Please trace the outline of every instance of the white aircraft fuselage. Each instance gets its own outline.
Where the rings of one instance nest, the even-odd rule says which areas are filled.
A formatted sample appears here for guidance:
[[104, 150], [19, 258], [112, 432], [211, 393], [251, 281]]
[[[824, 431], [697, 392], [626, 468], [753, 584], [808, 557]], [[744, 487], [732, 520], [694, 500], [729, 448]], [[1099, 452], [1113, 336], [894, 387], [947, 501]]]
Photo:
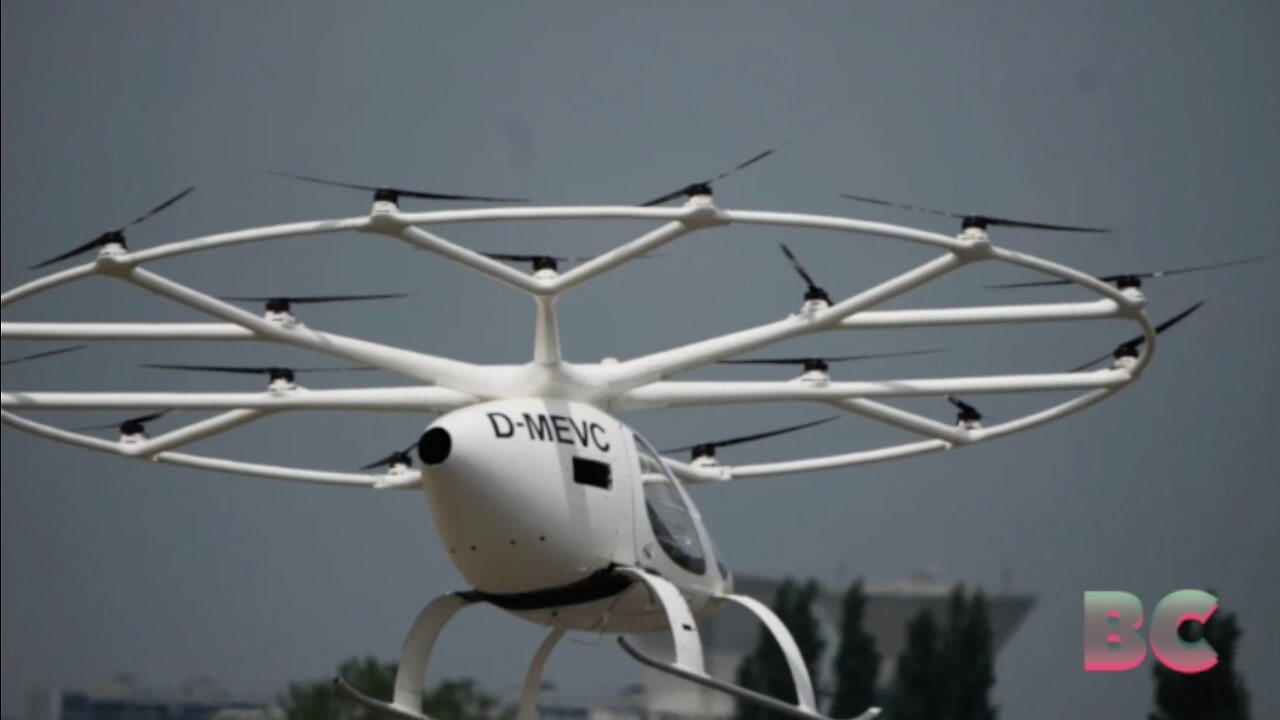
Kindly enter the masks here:
[[423, 485], [444, 549], [475, 595], [532, 622], [577, 630], [623, 633], [665, 629], [666, 615], [650, 601], [647, 590], [612, 571], [619, 567], [643, 568], [674, 583], [698, 617], [717, 609], [714, 597], [732, 593], [732, 577], [718, 555], [701, 517], [682, 486], [671, 475], [647, 441], [617, 419], [589, 405], [570, 401], [524, 399], [493, 401], [442, 415], [423, 435], [417, 450], [423, 462]]

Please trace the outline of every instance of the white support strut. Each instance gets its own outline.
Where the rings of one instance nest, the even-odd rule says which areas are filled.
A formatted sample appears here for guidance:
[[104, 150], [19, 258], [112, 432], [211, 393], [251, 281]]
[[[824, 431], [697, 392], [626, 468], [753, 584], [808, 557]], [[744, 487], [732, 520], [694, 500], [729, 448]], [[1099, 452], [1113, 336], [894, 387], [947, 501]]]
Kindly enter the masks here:
[[818, 711], [811, 679], [803, 656], [793, 637], [785, 625], [769, 607], [749, 596], [731, 594], [722, 596], [724, 600], [737, 604], [752, 613], [766, 628], [782, 651], [794, 684], [797, 703], [800, 709], [814, 713]]
[[565, 627], [552, 628], [540, 643], [527, 671], [522, 688], [519, 708], [516, 720], [537, 720], [537, 710], [536, 701], [541, 689], [541, 681], [546, 663], [552, 651], [567, 631]]
[[[617, 641], [628, 655], [650, 668], [802, 720], [828, 720], [818, 711], [810, 677], [801, 652], [787, 628], [768, 607], [750, 598], [734, 595], [722, 596], [722, 599], [741, 605], [760, 619], [782, 650], [790, 671], [796, 692], [797, 704], [792, 704], [737, 685], [714, 678], [706, 673], [702, 660], [702, 649], [694, 619], [687, 604], [677, 588], [667, 580], [638, 569], [619, 569], [625, 573], [644, 582], [657, 598], [667, 615], [675, 650], [675, 661], [667, 662], [648, 655], [620, 636]], [[871, 708], [851, 720], [871, 720], [880, 714], [879, 708]]]
[[[668, 580], [639, 568], [619, 568], [618, 572], [638, 580], [648, 588], [666, 615], [671, 634], [674, 657], [674, 666], [691, 673], [705, 675], [703, 650], [695, 619], [692, 612], [677, 587]], [[625, 644], [625, 640], [620, 636], [619, 640]]]
[[428, 664], [436, 642], [442, 630], [458, 611], [470, 605], [471, 601], [456, 593], [450, 593], [437, 598], [424, 607], [415, 620], [405, 640], [397, 669], [392, 702], [375, 699], [350, 686], [343, 677], [335, 678], [335, 686], [341, 694], [363, 706], [407, 720], [431, 720], [423, 711], [423, 692]]
[[[886, 223], [812, 214], [720, 209], [709, 196], [695, 195], [682, 207], [580, 206], [556, 207], [503, 207], [406, 213], [390, 202], [377, 201], [366, 216], [289, 223], [216, 234], [131, 251], [120, 245], [104, 245], [95, 260], [33, 280], [0, 295], [0, 308], [85, 278], [102, 275], [125, 281], [211, 317], [211, 323], [0, 322], [0, 336], [6, 341], [264, 341], [301, 348], [396, 374], [414, 384], [403, 388], [313, 390], [301, 388], [261, 393], [74, 393], [5, 391], [0, 397], [2, 423], [42, 437], [124, 457], [269, 478], [375, 488], [414, 487], [421, 479], [416, 470], [370, 475], [283, 467], [177, 453], [175, 449], [281, 411], [349, 411], [445, 413], [483, 401], [534, 396], [570, 399], [617, 411], [728, 404], [799, 401], [818, 403], [920, 435], [919, 441], [796, 460], [737, 466], [706, 466], [667, 461], [685, 482], [711, 482], [854, 466], [954, 448], [1012, 434], [1067, 416], [1112, 395], [1142, 375], [1157, 346], [1141, 292], [1118, 289], [1087, 274], [1041, 258], [995, 246], [984, 230], [970, 228], [954, 236]], [[928, 261], [849, 297], [727, 334], [617, 362], [574, 364], [563, 359], [556, 303], [559, 297], [691, 233], [736, 224], [821, 230], [904, 241], [941, 254]], [[529, 295], [534, 304], [535, 330], [531, 361], [521, 365], [475, 364], [315, 330], [303, 322], [255, 314], [143, 268], [151, 263], [238, 245], [352, 231], [404, 244]], [[1120, 320], [1140, 327], [1143, 351], [1131, 361], [1093, 372], [821, 382], [680, 382], [673, 377], [746, 352], [810, 334], [862, 330], [1049, 322]], [[646, 223], [648, 230], [562, 273], [527, 274], [439, 235], [441, 228], [460, 223], [612, 220]], [[1098, 296], [1090, 301], [902, 310], [878, 308], [965, 265], [992, 261], [1064, 280]], [[105, 441], [14, 415], [12, 410], [144, 409], [218, 410], [224, 414], [153, 438]], [[1079, 392], [1075, 398], [987, 428], [950, 425], [885, 404], [886, 398], [925, 395], [1065, 391]]]

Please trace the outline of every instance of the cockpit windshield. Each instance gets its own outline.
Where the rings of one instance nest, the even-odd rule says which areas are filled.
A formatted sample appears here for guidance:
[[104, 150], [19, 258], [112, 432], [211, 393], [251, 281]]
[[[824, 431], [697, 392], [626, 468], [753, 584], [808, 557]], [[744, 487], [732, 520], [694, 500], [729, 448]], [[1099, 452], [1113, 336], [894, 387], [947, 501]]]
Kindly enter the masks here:
[[691, 514], [674, 480], [656, 452], [645, 440], [637, 435], [635, 441], [640, 463], [647, 514], [655, 536], [666, 555], [680, 567], [692, 573], [702, 575], [707, 571], [706, 554], [703, 549]]

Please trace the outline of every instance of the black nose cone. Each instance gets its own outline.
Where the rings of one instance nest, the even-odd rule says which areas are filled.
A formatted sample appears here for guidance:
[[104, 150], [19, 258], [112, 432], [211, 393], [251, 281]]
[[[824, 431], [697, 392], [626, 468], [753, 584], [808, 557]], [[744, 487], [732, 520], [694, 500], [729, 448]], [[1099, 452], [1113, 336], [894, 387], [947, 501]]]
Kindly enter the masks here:
[[437, 427], [430, 429], [421, 436], [418, 445], [418, 454], [424, 465], [431, 466], [442, 464], [449, 456], [452, 446], [452, 440], [450, 435], [445, 429]]

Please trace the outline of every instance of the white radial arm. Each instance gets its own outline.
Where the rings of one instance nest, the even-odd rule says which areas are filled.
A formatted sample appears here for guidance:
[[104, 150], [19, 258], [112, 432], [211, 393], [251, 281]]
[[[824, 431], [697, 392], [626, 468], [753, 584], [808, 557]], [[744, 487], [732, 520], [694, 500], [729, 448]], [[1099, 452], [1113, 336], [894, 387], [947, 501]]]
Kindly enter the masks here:
[[295, 237], [313, 236], [341, 232], [364, 231], [370, 228], [372, 222], [370, 217], [355, 217], [351, 218], [297, 222], [210, 235], [134, 251], [122, 257], [127, 257], [130, 263], [140, 264], [233, 245]]
[[504, 263], [448, 241], [424, 230], [413, 226], [408, 226], [399, 230], [397, 235], [411, 245], [440, 255], [458, 264], [473, 270], [516, 289], [532, 294], [539, 294], [543, 292], [543, 285], [527, 274], [517, 271]]
[[[931, 327], [1108, 319], [1123, 319], [1125, 315], [1120, 305], [1108, 298], [1090, 302], [1033, 304], [902, 310], [865, 310], [841, 321], [840, 327], [851, 329], [898, 329], [914, 327]], [[0, 323], [0, 336], [6, 339], [87, 341], [100, 340], [254, 340], [257, 336], [249, 329], [230, 323], [26, 323]]]
[[130, 268], [123, 276], [127, 281], [204, 313], [249, 329], [262, 339], [289, 344], [356, 362], [367, 364], [423, 382], [451, 385], [462, 384], [474, 376], [473, 367], [466, 363], [435, 357], [365, 341], [317, 332], [300, 323], [280, 323], [271, 321], [140, 268]]
[[616, 388], [632, 388], [712, 363], [718, 360], [806, 334], [834, 329], [844, 318], [905, 293], [955, 269], [964, 263], [957, 254], [948, 253], [830, 307], [810, 314], [794, 315], [786, 319], [637, 358], [621, 364], [609, 374], [611, 384]]
[[303, 410], [352, 411], [392, 411], [442, 414], [475, 403], [473, 396], [444, 388], [432, 387], [390, 387], [378, 388], [315, 390], [300, 388], [291, 390], [244, 393], [136, 392], [113, 393], [107, 392], [58, 392], [0, 393], [0, 406], [6, 409], [46, 410], [131, 410], [161, 408], [180, 410], [205, 410], [248, 409], [268, 411]]
[[254, 393], [0, 393], [0, 404], [4, 409], [47, 410], [135, 410], [161, 408], [173, 410], [227, 410], [221, 414], [155, 437], [113, 442], [63, 430], [4, 412], [2, 422], [45, 438], [124, 456], [149, 458], [161, 462], [280, 479], [367, 485], [373, 487], [414, 485], [419, 475], [401, 470], [380, 477], [294, 469], [172, 453], [168, 451], [242, 426], [275, 412], [305, 410], [443, 413], [474, 403], [476, 398], [451, 390], [435, 387], [411, 387], [328, 390], [308, 390], [304, 388]]
[[840, 327], [854, 329], [889, 329], [1040, 322], [1045, 321], [1072, 321], [1117, 318], [1125, 317], [1121, 306], [1110, 298], [1090, 302], [989, 306], [949, 308], [865, 311], [843, 320]]
[[[723, 215], [712, 206], [691, 204], [681, 208], [638, 208], [634, 207], [598, 208], [574, 207], [554, 208], [507, 208], [473, 211], [451, 211], [416, 214], [397, 214], [395, 221], [404, 225], [390, 232], [411, 245], [435, 253], [507, 285], [535, 296], [559, 295], [676, 239], [694, 229], [726, 224]], [[569, 219], [576, 218], [661, 219], [670, 221], [660, 227], [554, 278], [539, 279], [514, 270], [503, 263], [456, 244], [416, 226], [420, 224], [442, 224], [471, 221]]]
[[932, 439], [854, 452], [777, 462], [733, 466], [725, 465], [701, 466], [665, 458], [665, 462], [682, 481], [693, 483], [712, 483], [740, 479], [801, 473], [859, 466], [945, 450], [959, 446], [994, 439], [1032, 428], [1087, 408], [1117, 391], [1118, 387], [1092, 391], [1034, 414], [986, 428], [953, 428], [951, 433], [941, 432], [942, 425], [894, 408], [878, 407], [890, 411], [895, 416], [893, 420], [883, 417], [874, 417], [875, 404], [864, 404], [857, 409], [850, 407], [845, 409], [923, 434], [936, 436]]
[[1060, 373], [1052, 374], [851, 382], [812, 383], [800, 381], [768, 382], [658, 382], [626, 392], [615, 401], [615, 408], [621, 410], [648, 410], [672, 407], [762, 402], [827, 401], [848, 398], [878, 397], [939, 396], [953, 394], [999, 393], [1091, 389], [1121, 386], [1132, 377], [1128, 370], [1114, 369], [1083, 373]]
[[250, 329], [231, 323], [131, 323], [87, 322], [83, 323], [0, 323], [0, 338], [18, 340], [57, 340], [80, 341], [129, 340], [174, 341], [183, 340], [206, 341], [231, 340], [246, 341], [257, 340], [258, 336]]
[[[311, 221], [264, 227], [206, 236], [117, 255], [109, 259], [128, 264], [139, 264], [219, 247], [251, 242], [336, 232], [363, 230], [371, 224], [367, 216], [347, 219]], [[101, 262], [93, 262], [63, 270], [24, 284], [0, 295], [0, 307], [4, 307], [37, 293], [102, 272]]]
[[[415, 470], [397, 475], [374, 475], [322, 471], [244, 462], [172, 452], [161, 452], [148, 457], [158, 463], [264, 478], [318, 484], [373, 488], [414, 488], [421, 478]], [[127, 445], [70, 432], [23, 418], [6, 411], [0, 411], [0, 422], [39, 436], [87, 449], [128, 457], [138, 455], [126, 451]]]

